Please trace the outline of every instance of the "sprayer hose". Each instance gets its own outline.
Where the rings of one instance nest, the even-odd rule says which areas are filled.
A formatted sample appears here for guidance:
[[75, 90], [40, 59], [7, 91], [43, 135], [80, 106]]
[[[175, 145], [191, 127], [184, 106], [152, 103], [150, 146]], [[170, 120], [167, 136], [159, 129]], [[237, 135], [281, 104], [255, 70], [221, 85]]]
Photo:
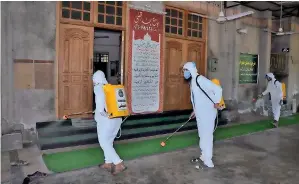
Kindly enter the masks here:
[[218, 116], [218, 111], [217, 109], [216, 120], [216, 125], [215, 125], [213, 133], [216, 131], [218, 124], [219, 121]]
[[[121, 125], [119, 131], [119, 136], [115, 137], [117, 138], [120, 138], [121, 136]], [[122, 122], [123, 124], [125, 122], [130, 115], [126, 117]]]
[[[218, 115], [218, 111], [217, 109], [216, 120], [216, 125], [215, 125], [213, 133], [215, 132], [218, 126], [219, 120]], [[120, 138], [121, 136], [121, 128], [120, 126], [119, 134], [120, 135], [115, 138]], [[126, 121], [126, 119], [130, 116], [127, 116], [122, 122], [122, 123]]]

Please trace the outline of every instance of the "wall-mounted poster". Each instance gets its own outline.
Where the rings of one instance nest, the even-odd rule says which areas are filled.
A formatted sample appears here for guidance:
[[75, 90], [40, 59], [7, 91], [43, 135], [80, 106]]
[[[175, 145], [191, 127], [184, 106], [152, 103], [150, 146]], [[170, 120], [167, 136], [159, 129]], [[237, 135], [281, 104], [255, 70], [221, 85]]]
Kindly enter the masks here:
[[240, 53], [239, 68], [239, 84], [256, 84], [258, 80], [258, 55], [254, 54], [250, 54]]
[[129, 29], [130, 31], [129, 42], [128, 75], [129, 109], [134, 114], [139, 114], [159, 112], [162, 111], [163, 97], [162, 95], [163, 91], [162, 81], [163, 81], [162, 75], [163, 65], [162, 58], [163, 44], [163, 15], [134, 9], [130, 9], [130, 24]]

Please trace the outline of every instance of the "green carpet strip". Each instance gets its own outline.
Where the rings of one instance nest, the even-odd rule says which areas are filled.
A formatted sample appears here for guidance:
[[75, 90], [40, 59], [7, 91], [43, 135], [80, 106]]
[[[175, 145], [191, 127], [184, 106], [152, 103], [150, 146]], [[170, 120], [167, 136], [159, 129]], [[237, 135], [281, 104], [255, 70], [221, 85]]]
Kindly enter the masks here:
[[[160, 146], [160, 142], [166, 138], [157, 138], [127, 143], [116, 144], [115, 149], [122, 159], [127, 160], [134, 159], [139, 157], [172, 151], [185, 148], [192, 146], [198, 145], [199, 138], [197, 132], [198, 131], [187, 134], [177, 135], [172, 137], [164, 148]], [[43, 157], [45, 163], [49, 170], [56, 172], [64, 172], [94, 166], [104, 162], [104, 158], [102, 150], [98, 147], [99, 148], [89, 148], [80, 150], [76, 150], [65, 152], [56, 153], [48, 154], [44, 154]], [[218, 128], [215, 132], [214, 136], [215, 140], [221, 140], [248, 134], [262, 131], [273, 128], [273, 125], [271, 125], [269, 120], [265, 120], [246, 124], [241, 124], [228, 127], [224, 127]], [[281, 118], [279, 126], [280, 127], [299, 123], [299, 115]]]

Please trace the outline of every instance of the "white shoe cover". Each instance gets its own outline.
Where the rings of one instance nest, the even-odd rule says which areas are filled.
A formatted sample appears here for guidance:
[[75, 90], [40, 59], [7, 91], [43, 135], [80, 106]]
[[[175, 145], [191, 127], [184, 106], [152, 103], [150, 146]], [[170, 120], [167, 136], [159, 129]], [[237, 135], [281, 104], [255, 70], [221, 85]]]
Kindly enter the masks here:
[[206, 166], [210, 168], [213, 168], [214, 166], [213, 162], [211, 161], [213, 160], [208, 160], [210, 161], [203, 161]]

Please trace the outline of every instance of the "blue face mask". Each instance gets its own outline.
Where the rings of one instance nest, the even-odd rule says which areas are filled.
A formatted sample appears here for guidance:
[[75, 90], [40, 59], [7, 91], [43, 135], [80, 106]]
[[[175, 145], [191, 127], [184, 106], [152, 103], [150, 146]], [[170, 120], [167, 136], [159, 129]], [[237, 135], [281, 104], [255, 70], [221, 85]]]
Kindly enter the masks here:
[[191, 73], [189, 71], [185, 70], [184, 73], [184, 77], [187, 81], [191, 76]]

